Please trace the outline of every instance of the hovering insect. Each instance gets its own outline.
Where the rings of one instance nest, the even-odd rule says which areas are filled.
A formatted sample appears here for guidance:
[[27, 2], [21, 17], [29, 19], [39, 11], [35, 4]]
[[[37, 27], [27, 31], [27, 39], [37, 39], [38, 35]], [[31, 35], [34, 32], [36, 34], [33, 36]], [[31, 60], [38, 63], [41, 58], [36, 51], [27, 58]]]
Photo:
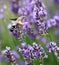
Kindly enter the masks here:
[[23, 27], [23, 23], [21, 22], [21, 18], [20, 17], [18, 18], [11, 19], [10, 18], [11, 22], [8, 26], [8, 28], [11, 32], [15, 29], [18, 28]]
[[22, 39], [23, 38], [23, 34], [21, 30], [21, 27], [23, 27], [23, 23], [22, 23], [20, 18], [14, 18], [16, 19], [11, 19], [10, 18], [11, 22], [8, 26], [8, 28], [13, 35], [18, 39]]
[[20, 17], [18, 18], [12, 19], [10, 20], [15, 21], [21, 28], [23, 25], [23, 24], [20, 19]]

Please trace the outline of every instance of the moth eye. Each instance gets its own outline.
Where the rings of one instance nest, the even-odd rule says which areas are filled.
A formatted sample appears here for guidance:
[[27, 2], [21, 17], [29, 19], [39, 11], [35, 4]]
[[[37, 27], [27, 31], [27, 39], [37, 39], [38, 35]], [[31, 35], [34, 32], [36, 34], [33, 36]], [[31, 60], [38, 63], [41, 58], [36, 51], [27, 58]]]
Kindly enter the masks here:
[[15, 28], [15, 26], [11, 26], [14, 28]]
[[11, 32], [13, 32], [13, 29], [10, 29]]

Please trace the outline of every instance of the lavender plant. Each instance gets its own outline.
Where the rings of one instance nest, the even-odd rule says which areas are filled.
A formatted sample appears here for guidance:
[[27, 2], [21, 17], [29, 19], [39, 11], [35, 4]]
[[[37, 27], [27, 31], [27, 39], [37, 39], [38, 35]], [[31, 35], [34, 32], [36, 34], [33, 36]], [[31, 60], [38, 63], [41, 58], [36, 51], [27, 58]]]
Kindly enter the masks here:
[[[58, 26], [58, 16], [56, 16], [52, 19], [49, 19], [48, 21], [47, 16], [47, 12], [45, 6], [42, 2], [41, 0], [33, 0], [26, 3], [28, 4], [24, 7], [19, 8], [19, 14], [23, 16], [21, 19], [21, 22], [19, 26], [23, 25], [22, 26], [22, 28], [26, 35], [28, 35], [31, 40], [40, 39], [41, 35], [43, 35], [47, 34], [48, 29], [52, 27], [52, 26], [55, 27], [53, 26]], [[19, 17], [16, 22], [18, 25], [20, 21]], [[29, 9], [29, 7], [30, 7], [30, 8]], [[16, 25], [15, 24], [15, 26], [16, 26]], [[16, 34], [17, 34], [17, 33], [16, 32]]]
[[[56, 56], [58, 62], [59, 58], [58, 53], [59, 52], [59, 48], [54, 40], [49, 41], [51, 42], [45, 41], [48, 39], [44, 38], [49, 34], [49, 30], [54, 27], [59, 28], [59, 16], [55, 15], [54, 17], [50, 19], [49, 17], [48, 19], [48, 14], [45, 6], [43, 2], [41, 1], [43, 0], [24, 0], [26, 1], [22, 0], [9, 0], [9, 1], [11, 5], [11, 9], [13, 13], [19, 16], [19, 17], [15, 19], [11, 19], [11, 22], [8, 26], [9, 31], [10, 29], [10, 34], [14, 36], [17, 40], [21, 40], [23, 41], [19, 43], [21, 43], [20, 46], [18, 44], [17, 51], [17, 52], [13, 50], [11, 52], [10, 47], [7, 46], [5, 50], [1, 50], [3, 51], [1, 53], [3, 57], [0, 57], [0, 62], [2, 62], [4, 58], [5, 59], [6, 59], [8, 63], [11, 63], [13, 65], [19, 65], [19, 62], [21, 58], [20, 57], [20, 56], [23, 57], [23, 60], [25, 64], [23, 65], [35, 65], [35, 62], [33, 62], [37, 60], [38, 62], [42, 62], [38, 64], [41, 65], [45, 65], [43, 62], [49, 58], [49, 54], [52, 55], [50, 54], [54, 54], [54, 56]], [[59, 30], [54, 33], [57, 35], [59, 35]], [[5, 5], [4, 8], [6, 8]], [[29, 39], [29, 40], [27, 39], [28, 37]], [[41, 44], [44, 43], [46, 44]], [[58, 63], [59, 65], [59, 62]]]
[[[43, 59], [48, 57], [45, 52], [43, 48], [44, 47], [40, 47], [42, 46], [35, 44], [37, 43], [33, 43], [33, 46], [29, 45], [26, 45], [26, 43], [22, 43], [22, 47], [20, 49], [19, 47], [19, 52], [21, 52], [23, 54], [25, 61], [26, 62], [29, 63], [27, 65], [33, 65], [33, 61], [34, 59], [39, 60], [41, 60], [42, 62]], [[25, 65], [26, 65], [26, 64], [25, 62]], [[32, 64], [30, 64], [30, 63], [31, 63]]]
[[54, 0], [54, 2], [58, 7], [59, 5], [59, 0]]
[[2, 54], [5, 55], [6, 59], [6, 61], [10, 63], [14, 64], [18, 63], [16, 62], [19, 58], [19, 55], [14, 51], [10, 51], [10, 47], [6, 47], [6, 50], [2, 51]]
[[[47, 33], [48, 26], [47, 25], [46, 20], [47, 12], [46, 12], [44, 4], [39, 0], [40, 1], [36, 0], [38, 1], [34, 0], [36, 1], [32, 0], [31, 2], [27, 2], [29, 3], [24, 7], [22, 9], [22, 7], [18, 9], [21, 10], [23, 13], [22, 14], [20, 13], [23, 17], [24, 15], [24, 17], [23, 19], [22, 17], [23, 29], [25, 33], [26, 34], [30, 37], [29, 38], [33, 40], [40, 36], [42, 33], [43, 35]], [[28, 10], [28, 9], [30, 5], [30, 10]], [[26, 21], [24, 21], [24, 18], [26, 19]], [[18, 22], [17, 21], [17, 23], [18, 23]]]

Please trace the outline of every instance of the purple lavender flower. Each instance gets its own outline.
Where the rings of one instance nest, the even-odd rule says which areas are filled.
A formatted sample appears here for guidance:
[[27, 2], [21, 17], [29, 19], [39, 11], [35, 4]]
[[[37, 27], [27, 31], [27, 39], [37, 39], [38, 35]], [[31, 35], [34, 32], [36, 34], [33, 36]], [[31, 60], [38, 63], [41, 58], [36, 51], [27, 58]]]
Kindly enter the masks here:
[[19, 52], [22, 53], [23, 56], [25, 61], [25, 65], [30, 65], [31, 64], [32, 65], [32, 63], [31, 63], [33, 60], [32, 52], [33, 50], [32, 46], [28, 45], [25, 44], [27, 43], [22, 43], [22, 48], [19, 48]]
[[59, 30], [58, 28], [55, 32], [55, 35], [58, 36], [59, 36]]
[[47, 24], [48, 28], [51, 28], [52, 26], [49, 19], [48, 21], [47, 19]]
[[18, 64], [19, 65], [25, 65], [25, 62], [21, 60]]
[[57, 25], [57, 20], [56, 22], [55, 18], [47, 20], [47, 24], [48, 28], [50, 28]]
[[44, 51], [43, 47], [42, 47], [39, 45], [35, 43], [33, 43], [33, 46], [29, 45], [26, 45], [26, 43], [22, 43], [22, 47], [20, 49], [19, 47], [19, 52], [22, 53], [23, 56], [25, 61], [26, 61], [27, 65], [29, 63], [30, 65], [31, 61], [33, 61], [34, 59], [38, 60], [42, 60], [41, 61], [45, 58], [47, 58], [46, 52]]
[[34, 49], [33, 54], [35, 59], [40, 60], [44, 60], [42, 59], [47, 58], [47, 56], [43, 48], [44, 47], [40, 47], [42, 46], [35, 44], [37, 43], [33, 43], [33, 47]]
[[56, 43], [52, 41], [53, 42], [51, 42], [46, 45], [46, 49], [47, 48], [49, 53], [54, 53], [58, 60], [59, 58], [58, 54], [59, 48], [56, 44]]
[[22, 12], [20, 12], [20, 7], [23, 7], [25, 5], [25, 1], [21, 0], [9, 0], [11, 7], [11, 11], [15, 14], [20, 15], [18, 14]]
[[47, 46], [46, 46], [50, 54], [51, 53], [53, 52], [54, 53], [58, 51], [59, 51], [59, 47], [57, 46], [55, 42], [51, 41], [53, 42], [48, 43]]
[[41, 38], [41, 42], [44, 43], [48, 42], [47, 41], [46, 38]]
[[18, 10], [18, 14], [23, 15], [23, 11], [22, 8], [19, 8]]
[[54, 18], [56, 22], [56, 26], [59, 27], [59, 16], [54, 16]]
[[54, 19], [50, 19], [50, 22], [52, 26], [56, 26], [56, 21]]
[[25, 65], [34, 65], [32, 60], [31, 62], [27, 63], [29, 62], [25, 62]]
[[19, 0], [13, 0], [9, 1], [11, 5], [11, 9], [14, 14], [18, 14], [19, 4]]
[[18, 13], [19, 5], [18, 7], [15, 3], [15, 5], [13, 5], [12, 4], [11, 9], [14, 14], [16, 14]]
[[59, 6], [59, 0], [54, 0], [54, 3]]
[[15, 62], [19, 59], [19, 55], [14, 51], [10, 51], [10, 47], [6, 47], [6, 50], [3, 51], [3, 53], [6, 57], [7, 62], [13, 63], [17, 63]]
[[15, 52], [17, 51], [12, 51], [12, 56], [13, 54], [15, 58], [18, 59], [21, 57]]
[[8, 28], [12, 34], [13, 35], [14, 35], [16, 39], [23, 39], [24, 37], [22, 31], [20, 30], [21, 28], [17, 23], [16, 21], [12, 21], [8, 26]]
[[3, 62], [4, 60], [4, 59], [3, 55], [0, 55], [0, 62]]
[[[46, 34], [47, 32], [47, 28], [48, 30], [46, 21], [47, 13], [47, 12], [44, 5], [41, 0], [29, 0], [26, 4], [28, 5], [21, 7], [19, 7], [18, 12], [18, 14], [23, 16], [22, 21], [23, 25], [23, 29], [26, 35], [27, 34], [31, 40], [39, 39], [38, 35], [39, 36], [43, 34]], [[19, 40], [19, 36], [18, 38], [19, 34], [15, 32], [15, 29], [13, 32], [13, 35], [17, 37]], [[17, 9], [16, 8], [16, 10], [17, 10]], [[19, 30], [19, 29], [18, 28], [18, 30]], [[18, 31], [17, 30], [17, 32], [18, 32]]]
[[[22, 48], [20, 49], [19, 47], [19, 51], [23, 54], [25, 60], [32, 60], [32, 58], [29, 46], [26, 45], [26, 43], [22, 43]], [[31, 48], [32, 48], [32, 47], [31, 46]]]
[[0, 19], [4, 19], [5, 17], [5, 12], [3, 8], [1, 8], [0, 11]]
[[2, 19], [6, 18], [6, 15], [5, 11], [7, 8], [6, 4], [1, 0], [0, 1], [0, 19]]

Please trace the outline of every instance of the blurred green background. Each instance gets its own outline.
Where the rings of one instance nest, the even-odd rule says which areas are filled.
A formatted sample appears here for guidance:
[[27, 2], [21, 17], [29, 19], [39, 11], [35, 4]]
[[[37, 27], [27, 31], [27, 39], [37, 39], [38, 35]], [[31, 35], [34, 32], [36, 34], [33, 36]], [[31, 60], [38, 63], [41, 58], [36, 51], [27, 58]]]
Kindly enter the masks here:
[[[6, 4], [7, 5], [7, 9], [5, 10], [5, 18], [2, 19], [0, 19], [0, 51], [5, 49], [6, 46], [10, 46], [11, 47], [11, 50], [16, 50], [16, 48], [15, 48], [18, 45], [20, 46], [21, 43], [22, 41], [17, 40], [14, 37], [10, 35], [10, 32], [9, 32], [8, 27], [7, 27], [10, 22], [10, 20], [11, 18], [17, 18], [18, 16], [14, 14], [10, 11], [10, 3], [8, 2], [8, 0], [2, 0], [4, 2], [4, 4]], [[54, 15], [55, 15], [55, 14], [59, 9], [55, 4], [52, 4], [52, 2], [50, 0], [42, 0], [46, 6], [46, 8], [48, 13], [48, 16], [49, 18], [53, 18]], [[53, 28], [49, 29], [49, 31], [48, 31], [48, 35], [45, 36], [48, 41], [55, 41], [59, 47], [59, 37], [56, 36], [55, 33], [54, 33], [57, 28], [56, 27], [53, 27]], [[46, 59], [43, 62], [44, 65], [59, 65], [59, 62], [56, 57], [54, 56], [54, 54], [48, 54], [48, 59]], [[35, 65], [40, 65], [41, 62], [39, 60], [38, 61], [36, 60], [34, 61]], [[28, 44], [32, 44], [33, 41], [31, 41], [27, 38], [25, 40]], [[11, 64], [6, 62], [6, 60], [3, 63], [0, 63], [0, 65], [8, 65], [8, 64], [11, 65]], [[37, 43], [42, 44], [43, 47], [45, 48], [44, 46], [45, 46], [45, 44], [43, 44], [40, 41], [36, 41]], [[21, 57], [21, 59], [23, 58]], [[1, 1], [1, 0], [0, 0]]]

